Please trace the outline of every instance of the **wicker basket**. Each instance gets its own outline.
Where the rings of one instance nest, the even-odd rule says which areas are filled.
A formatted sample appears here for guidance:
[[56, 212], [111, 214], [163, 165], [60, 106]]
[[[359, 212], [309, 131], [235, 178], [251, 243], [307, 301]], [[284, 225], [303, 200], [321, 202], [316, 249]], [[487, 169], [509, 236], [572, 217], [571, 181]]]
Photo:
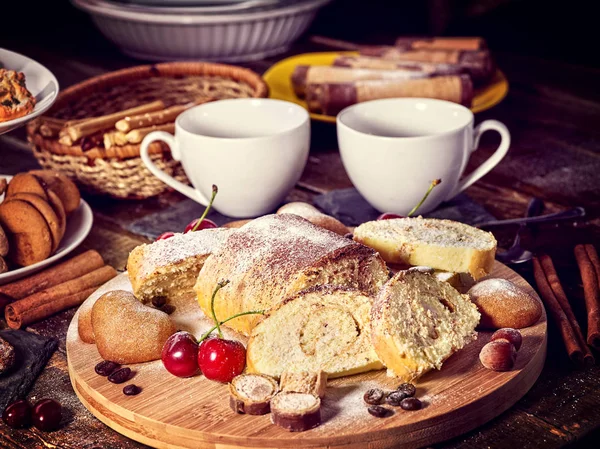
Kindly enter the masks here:
[[[268, 88], [259, 75], [249, 70], [233, 66], [195, 62], [186, 62], [140, 66], [109, 73], [86, 80], [63, 91], [46, 117], [70, 120], [95, 117], [123, 110], [159, 99], [168, 106], [185, 103], [204, 98], [216, 99], [250, 97], [267, 97]], [[169, 188], [149, 172], [139, 157], [140, 145], [136, 144], [104, 148], [101, 139], [85, 139], [71, 147], [60, 143], [57, 136], [50, 137], [42, 135], [39, 127], [45, 122], [43, 117], [30, 123], [27, 128], [28, 139], [33, 148], [33, 152], [42, 167], [61, 171], [71, 177], [85, 190], [92, 193], [106, 194], [119, 199], [142, 199], [157, 195]], [[172, 159], [169, 148], [163, 142], [154, 142], [150, 147], [151, 156], [158, 167], [183, 182], [188, 182], [180, 163]]]

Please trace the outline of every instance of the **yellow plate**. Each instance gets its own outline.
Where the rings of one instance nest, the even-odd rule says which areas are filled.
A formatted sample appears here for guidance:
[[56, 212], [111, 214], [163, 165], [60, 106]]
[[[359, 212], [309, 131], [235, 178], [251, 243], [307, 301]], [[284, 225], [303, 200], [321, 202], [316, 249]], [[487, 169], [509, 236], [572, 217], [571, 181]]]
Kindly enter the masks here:
[[[323, 52], [319, 53], [309, 53], [293, 56], [278, 62], [265, 73], [263, 77], [269, 88], [271, 98], [289, 101], [307, 108], [306, 103], [295, 95], [290, 80], [293, 71], [297, 65], [332, 65], [335, 58], [340, 55], [356, 55], [356, 52]], [[489, 109], [499, 103], [507, 95], [509, 87], [507, 79], [501, 71], [497, 70], [490, 82], [486, 85], [476, 89], [471, 110], [475, 113]], [[310, 113], [311, 118], [321, 121], [335, 123], [336, 117], [322, 114]]]

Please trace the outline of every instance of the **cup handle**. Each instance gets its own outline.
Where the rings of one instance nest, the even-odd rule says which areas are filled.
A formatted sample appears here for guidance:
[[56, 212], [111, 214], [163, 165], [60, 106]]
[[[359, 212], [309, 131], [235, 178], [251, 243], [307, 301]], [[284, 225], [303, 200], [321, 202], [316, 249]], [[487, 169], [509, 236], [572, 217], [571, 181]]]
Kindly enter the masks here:
[[478, 125], [474, 130], [474, 139], [472, 152], [477, 150], [481, 136], [485, 131], [493, 130], [497, 131], [501, 136], [501, 140], [500, 144], [494, 153], [490, 157], [471, 173], [461, 180], [456, 187], [446, 199], [450, 199], [467, 188], [490, 171], [504, 158], [508, 151], [510, 146], [510, 134], [506, 126], [502, 123], [496, 120], [486, 120]]
[[142, 140], [140, 154], [142, 161], [151, 173], [169, 186], [199, 203], [207, 207], [209, 202], [199, 191], [175, 179], [157, 167], [150, 158], [148, 151], [150, 144], [155, 141], [162, 141], [169, 145], [173, 159], [177, 161], [181, 161], [181, 157], [175, 137], [169, 133], [161, 131], [155, 131], [150, 133]]

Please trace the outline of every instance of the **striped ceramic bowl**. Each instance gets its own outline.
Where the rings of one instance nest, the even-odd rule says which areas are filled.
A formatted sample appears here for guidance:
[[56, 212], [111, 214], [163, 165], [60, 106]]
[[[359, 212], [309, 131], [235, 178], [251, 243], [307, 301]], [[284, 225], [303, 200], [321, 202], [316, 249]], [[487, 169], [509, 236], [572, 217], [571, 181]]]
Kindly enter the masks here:
[[308, 28], [319, 8], [332, 0], [310, 0], [267, 2], [247, 8], [221, 8], [147, 6], [134, 4], [126, 4], [105, 0], [71, 0], [74, 5], [90, 14], [95, 24], [104, 35], [129, 55], [148, 60], [183, 60], [196, 59], [233, 62], [260, 59], [284, 52]]

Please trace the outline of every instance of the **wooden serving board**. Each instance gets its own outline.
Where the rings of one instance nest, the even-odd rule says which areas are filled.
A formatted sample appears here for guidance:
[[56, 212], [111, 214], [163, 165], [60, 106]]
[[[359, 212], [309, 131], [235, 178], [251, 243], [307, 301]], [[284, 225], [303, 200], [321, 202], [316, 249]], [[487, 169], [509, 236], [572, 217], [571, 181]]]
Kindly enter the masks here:
[[[129, 366], [136, 372], [131, 381], [143, 389], [139, 396], [126, 396], [121, 392], [124, 385], [115, 385], [95, 373], [94, 367], [101, 359], [94, 345], [82, 342], [78, 335], [77, 313], [70, 326], [67, 337], [68, 366], [72, 384], [79, 399], [101, 421], [126, 436], [153, 447], [174, 449], [189, 448], [200, 449], [263, 448], [410, 448], [433, 444], [456, 436], [476, 428], [507, 410], [531, 388], [540, 374], [545, 360], [547, 323], [545, 311], [537, 324], [522, 330], [523, 344], [518, 354], [516, 365], [512, 371], [499, 373], [485, 369], [479, 362], [478, 355], [482, 346], [490, 340], [491, 332], [480, 332], [477, 340], [448, 359], [441, 370], [427, 374], [417, 382], [417, 395], [424, 403], [423, 410], [408, 412], [396, 407], [393, 417], [377, 418], [369, 415], [361, 397], [368, 388], [394, 389], [399, 381], [387, 377], [384, 370], [329, 381], [322, 408], [323, 425], [305, 432], [291, 433], [271, 424], [270, 415], [260, 416], [236, 415], [230, 410], [227, 387], [199, 376], [182, 379], [170, 375], [159, 361]], [[194, 303], [179, 306], [171, 316], [179, 328], [199, 333], [210, 324]], [[510, 280], [537, 297], [536, 292], [526, 281], [508, 267], [496, 262], [492, 275]], [[132, 288], [124, 274], [109, 282], [87, 300], [92, 301], [103, 291]]]

